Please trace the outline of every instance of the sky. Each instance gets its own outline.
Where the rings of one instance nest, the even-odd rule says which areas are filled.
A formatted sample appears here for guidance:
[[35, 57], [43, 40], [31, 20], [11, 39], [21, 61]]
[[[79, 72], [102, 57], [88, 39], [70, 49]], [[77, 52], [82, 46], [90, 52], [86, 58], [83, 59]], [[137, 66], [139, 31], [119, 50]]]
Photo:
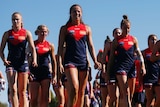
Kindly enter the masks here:
[[[11, 22], [11, 16], [13, 12], [20, 12], [23, 18], [24, 28], [31, 31], [34, 41], [37, 37], [33, 34], [38, 25], [43, 24], [47, 25], [49, 29], [49, 34], [47, 38], [48, 41], [54, 44], [55, 48], [55, 53], [57, 53], [58, 41], [59, 31], [60, 27], [68, 21], [69, 17], [69, 9], [71, 5], [76, 4], [81, 5], [83, 13], [83, 21], [91, 27], [93, 41], [96, 53], [97, 54], [99, 49], [103, 49], [103, 44], [105, 39], [108, 34], [112, 40], [113, 39], [112, 34], [113, 28], [120, 27], [120, 23], [124, 14], [127, 15], [131, 23], [131, 29], [130, 34], [134, 36], [138, 39], [138, 43], [141, 50], [147, 48], [147, 39], [148, 35], [152, 34], [156, 34], [159, 40], [160, 30], [160, 13], [159, 15], [160, 5], [159, 7], [160, 1], [158, 0], [154, 0], [154, 2], [150, 0], [18, 0], [2, 0], [0, 4], [0, 42], [4, 32], [10, 29], [12, 25]], [[0, 92], [0, 102], [7, 102], [7, 90]], [[0, 60], [0, 69], [5, 77], [6, 80], [5, 67], [3, 64], [2, 60]], [[97, 71], [92, 68], [92, 76], [94, 80]], [[7, 57], [7, 46], [5, 52]], [[93, 67], [93, 62], [91, 58], [91, 64]]]

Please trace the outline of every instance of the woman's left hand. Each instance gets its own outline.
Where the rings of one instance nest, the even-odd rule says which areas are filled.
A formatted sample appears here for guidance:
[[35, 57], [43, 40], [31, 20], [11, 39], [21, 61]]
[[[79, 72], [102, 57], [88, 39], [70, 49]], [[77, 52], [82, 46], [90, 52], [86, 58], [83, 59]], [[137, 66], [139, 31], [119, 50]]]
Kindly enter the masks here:
[[100, 70], [102, 69], [102, 67], [101, 63], [96, 61], [94, 65], [94, 68]]
[[57, 79], [55, 75], [54, 77], [53, 77], [51, 82], [54, 87], [57, 83]]

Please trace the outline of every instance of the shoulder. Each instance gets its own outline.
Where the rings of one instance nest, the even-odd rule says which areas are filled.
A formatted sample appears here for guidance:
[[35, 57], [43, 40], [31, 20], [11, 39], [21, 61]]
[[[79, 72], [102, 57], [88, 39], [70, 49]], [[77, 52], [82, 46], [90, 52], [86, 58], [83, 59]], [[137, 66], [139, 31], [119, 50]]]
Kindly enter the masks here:
[[54, 48], [54, 44], [50, 42], [46, 41], [52, 50]]
[[28, 30], [26, 30], [26, 35], [27, 37], [31, 37], [32, 35], [30, 31]]
[[85, 24], [84, 25], [86, 29], [87, 30], [91, 30], [91, 27], [89, 25]]
[[7, 30], [9, 31], [5, 31], [3, 35], [3, 38], [7, 39], [11, 32], [11, 30]]
[[91, 32], [91, 27], [89, 25], [85, 24], [84, 25], [86, 29], [87, 34], [89, 35]]
[[138, 41], [136, 37], [132, 35], [128, 35], [133, 39], [134, 43], [138, 43], [136, 42]]
[[62, 34], [66, 34], [67, 32], [67, 30], [68, 26], [66, 25], [64, 25], [60, 27], [60, 33]]
[[59, 28], [62, 29], [67, 29], [67, 25], [63, 25]]

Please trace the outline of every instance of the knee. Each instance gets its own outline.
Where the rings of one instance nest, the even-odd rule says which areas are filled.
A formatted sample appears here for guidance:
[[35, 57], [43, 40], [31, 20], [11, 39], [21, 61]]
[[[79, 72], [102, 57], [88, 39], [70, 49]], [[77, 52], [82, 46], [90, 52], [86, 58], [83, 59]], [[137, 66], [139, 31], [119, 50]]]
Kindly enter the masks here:
[[70, 95], [72, 95], [73, 96], [78, 94], [78, 88], [74, 87], [73, 86], [70, 90]]
[[17, 94], [17, 89], [15, 88], [10, 88], [9, 90], [11, 95]]
[[110, 102], [114, 102], [119, 98], [116, 96], [112, 96], [109, 98]]
[[19, 91], [18, 94], [19, 92], [19, 96], [24, 97], [28, 96], [27, 95], [27, 92], [25, 91]]

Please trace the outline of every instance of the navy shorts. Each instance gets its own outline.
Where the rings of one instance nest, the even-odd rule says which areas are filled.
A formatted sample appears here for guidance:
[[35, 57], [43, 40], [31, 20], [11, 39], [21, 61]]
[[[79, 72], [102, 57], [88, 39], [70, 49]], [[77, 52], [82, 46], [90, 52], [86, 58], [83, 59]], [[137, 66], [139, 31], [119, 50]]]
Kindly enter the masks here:
[[69, 64], [65, 64], [65, 69], [72, 68], [76, 68], [80, 71], [88, 71], [88, 63], [80, 65], [81, 64], [67, 63]]
[[133, 96], [133, 102], [135, 103], [139, 103], [143, 104], [145, 100], [145, 92], [141, 91], [143, 92], [135, 92]]
[[28, 61], [24, 60], [25, 61], [11, 61], [11, 64], [8, 66], [6, 66], [6, 72], [10, 71], [11, 70], [18, 72], [20, 72], [24, 73], [29, 71], [29, 68]]
[[31, 67], [30, 70], [31, 74], [32, 72], [33, 77], [33, 81], [40, 82], [45, 79], [51, 79], [52, 77], [50, 70], [49, 72], [49, 67], [41, 66], [39, 67]]

